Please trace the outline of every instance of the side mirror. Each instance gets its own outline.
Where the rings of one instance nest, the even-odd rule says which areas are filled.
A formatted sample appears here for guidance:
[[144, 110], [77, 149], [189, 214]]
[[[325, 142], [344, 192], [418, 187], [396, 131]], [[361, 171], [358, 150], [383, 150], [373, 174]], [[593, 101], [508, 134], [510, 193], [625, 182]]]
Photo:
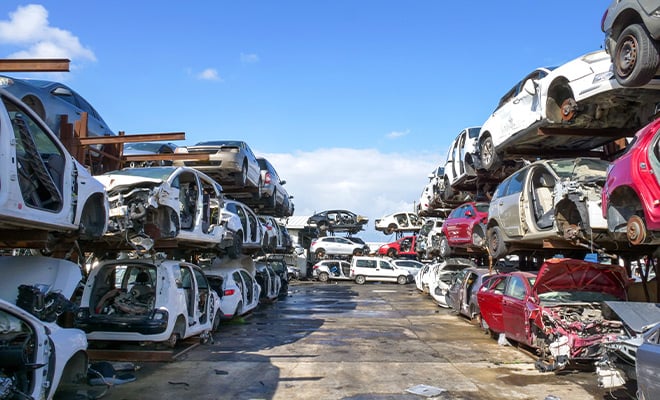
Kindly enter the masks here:
[[281, 180], [280, 183], [281, 185], [285, 185], [286, 184], [286, 180]]

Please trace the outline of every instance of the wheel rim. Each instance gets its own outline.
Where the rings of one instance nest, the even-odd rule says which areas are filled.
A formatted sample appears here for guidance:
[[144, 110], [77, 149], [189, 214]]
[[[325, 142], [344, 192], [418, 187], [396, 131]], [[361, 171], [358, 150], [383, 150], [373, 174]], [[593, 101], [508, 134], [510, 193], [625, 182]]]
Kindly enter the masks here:
[[493, 144], [491, 139], [487, 138], [484, 142], [482, 146], [481, 153], [481, 158], [484, 165], [488, 165], [492, 162], [493, 156]]
[[630, 243], [634, 245], [638, 245], [644, 242], [646, 238], [646, 230], [644, 222], [642, 218], [638, 215], [634, 215], [628, 220], [627, 227], [627, 236]]
[[326, 282], [328, 279], [328, 274], [326, 273], [321, 273], [319, 276], [319, 281], [322, 282]]
[[629, 35], [621, 39], [621, 45], [618, 50], [616, 55], [618, 61], [615, 65], [618, 75], [622, 77], [628, 77], [633, 71], [637, 61], [638, 47], [639, 47], [637, 41], [633, 35]]
[[449, 254], [448, 247], [448, 243], [446, 238], [442, 238], [440, 242], [440, 251], [443, 256], [447, 255]]
[[491, 238], [489, 242], [489, 251], [493, 254], [497, 253], [499, 245], [499, 238], [497, 233], [496, 232], [492, 232], [491, 234]]

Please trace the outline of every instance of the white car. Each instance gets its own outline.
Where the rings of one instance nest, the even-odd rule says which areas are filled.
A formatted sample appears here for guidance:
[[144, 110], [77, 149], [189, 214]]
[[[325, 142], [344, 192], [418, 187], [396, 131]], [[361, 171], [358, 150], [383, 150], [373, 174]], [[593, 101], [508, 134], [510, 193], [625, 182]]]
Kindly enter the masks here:
[[350, 275], [350, 263], [343, 260], [321, 260], [313, 265], [312, 270], [313, 278], [318, 279], [319, 282], [326, 282], [329, 280], [354, 280]]
[[274, 302], [279, 296], [282, 285], [282, 281], [279, 275], [274, 271], [269, 262], [265, 261], [255, 261], [256, 275], [256, 280], [261, 288], [260, 297], [260, 301], [265, 302]]
[[85, 167], [78, 163], [54, 134], [30, 108], [4, 90], [0, 89], [2, 104], [0, 108], [0, 188], [0, 229], [5, 233], [4, 237], [11, 242], [12, 235], [8, 232], [28, 229], [44, 232], [56, 232], [69, 234], [87, 240], [95, 240], [105, 235], [108, 218], [108, 201], [104, 186], [88, 172]]
[[288, 234], [284, 226], [279, 223], [274, 217], [267, 215], [259, 215], [258, 217], [265, 229], [267, 247], [267, 251], [277, 253], [284, 253], [291, 246], [286, 235]]
[[229, 215], [236, 214], [239, 218], [241, 226], [235, 235], [238, 239], [242, 238], [242, 252], [245, 254], [253, 254], [262, 250], [267, 247], [267, 242], [266, 229], [259, 219], [257, 215], [252, 208], [241, 202], [236, 200], [225, 199], [223, 208], [223, 212], [229, 212]]
[[[88, 365], [87, 340], [84, 332], [78, 329], [61, 327], [52, 321], [60, 315], [62, 302], [70, 300], [83, 277], [79, 266], [66, 260], [36, 256], [0, 257], [0, 268], [3, 272], [3, 278], [0, 282], [0, 334], [2, 338], [0, 349], [0, 359], [2, 363], [0, 375], [0, 398], [13, 399], [52, 399], [57, 390], [70, 383], [79, 388], [79, 384], [86, 381]], [[24, 303], [40, 304], [42, 307], [28, 309]], [[25, 293], [34, 294], [29, 298], [25, 298]]]
[[410, 212], [397, 212], [382, 217], [375, 220], [375, 230], [380, 231], [387, 235], [397, 232], [403, 231], [408, 232], [416, 232], [421, 228], [422, 222], [416, 213]]
[[610, 56], [603, 50], [586, 54], [555, 68], [538, 68], [518, 82], [501, 99], [496, 109], [481, 127], [478, 142], [480, 168], [491, 172], [504, 163], [524, 158], [533, 159], [542, 154], [547, 157], [556, 157], [563, 152], [563, 156], [584, 153], [622, 137], [630, 136], [655, 116], [655, 106], [660, 100], [660, 80], [656, 79], [643, 86], [633, 89], [623, 87], [614, 79]]
[[209, 339], [212, 331], [217, 330], [221, 316], [219, 295], [210, 287], [209, 282], [201, 268], [191, 263], [173, 260], [127, 259], [101, 261], [93, 266], [84, 286], [79, 309], [75, 321], [75, 326], [85, 331], [89, 341], [118, 341], [166, 343], [173, 348], [180, 340], [199, 335], [203, 342]]
[[389, 261], [397, 267], [408, 270], [413, 276], [417, 275], [424, 265], [424, 263], [415, 260], [403, 259], [394, 259]]
[[324, 236], [312, 240], [309, 251], [318, 259], [322, 259], [329, 255], [341, 255], [346, 256], [368, 254], [369, 250], [368, 246], [358, 243], [356, 243], [346, 238], [337, 236]]
[[457, 196], [465, 198], [460, 192], [463, 190], [473, 190], [477, 179], [477, 174], [474, 168], [474, 159], [477, 155], [477, 139], [479, 135], [480, 127], [470, 127], [462, 130], [450, 145], [446, 158], [446, 163], [443, 169], [444, 174], [442, 178], [444, 190], [441, 194], [444, 201], [448, 202], [455, 201]]
[[261, 289], [256, 279], [254, 262], [249, 258], [244, 257], [229, 261], [223, 260], [216, 262], [209, 268], [205, 269], [208, 278], [212, 288], [220, 295], [220, 301], [221, 319], [226, 320], [242, 316], [251, 312], [259, 306], [259, 301]]
[[350, 276], [358, 284], [363, 284], [369, 281], [394, 282], [403, 285], [413, 281], [414, 279], [411, 273], [406, 269], [396, 267], [390, 260], [382, 257], [378, 257], [356, 256], [351, 259]]

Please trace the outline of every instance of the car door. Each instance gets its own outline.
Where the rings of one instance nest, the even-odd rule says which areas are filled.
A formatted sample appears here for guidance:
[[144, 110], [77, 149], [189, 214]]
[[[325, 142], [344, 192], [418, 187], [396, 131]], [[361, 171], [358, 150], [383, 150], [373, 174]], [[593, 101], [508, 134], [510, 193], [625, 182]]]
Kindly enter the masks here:
[[245, 270], [240, 270], [239, 273], [245, 289], [242, 294], [243, 298], [244, 310], [252, 309], [258, 301], [258, 293], [257, 289], [258, 285], [255, 279], [249, 274]]
[[398, 276], [400, 272], [387, 260], [378, 260], [378, 264], [376, 269], [378, 277], [384, 280], [392, 281], [393, 280], [395, 281]]
[[495, 202], [494, 207], [497, 211], [498, 221], [505, 234], [510, 237], [517, 237], [522, 236], [523, 232], [521, 225], [521, 209], [524, 184], [528, 169], [526, 168], [517, 172], [507, 179], [507, 185], [502, 197], [492, 200]]
[[451, 212], [445, 221], [446, 232], [447, 238], [450, 244], [460, 243], [459, 234], [459, 219], [463, 216], [464, 210], [464, 206], [459, 206]]
[[502, 309], [503, 294], [509, 277], [505, 275], [500, 275], [493, 278], [491, 285], [482, 287], [477, 295], [478, 302], [481, 312], [482, 317], [492, 332], [501, 333], [505, 332]]
[[526, 326], [527, 324], [525, 310], [526, 299], [528, 295], [529, 290], [524, 278], [513, 274], [507, 282], [502, 299], [502, 319], [504, 324], [506, 336], [517, 341], [527, 343]]
[[195, 283], [195, 290], [193, 324], [194, 323], [193, 329], [197, 333], [210, 329], [212, 320], [215, 315], [215, 309], [212, 308], [213, 304], [210, 286], [203, 272], [194, 266], [192, 269]]
[[468, 204], [463, 207], [463, 211], [461, 216], [457, 219], [456, 223], [457, 237], [457, 242], [464, 244], [471, 242], [472, 237], [471, 233], [473, 224], [475, 219], [477, 218], [477, 214], [476, 210], [472, 205]]

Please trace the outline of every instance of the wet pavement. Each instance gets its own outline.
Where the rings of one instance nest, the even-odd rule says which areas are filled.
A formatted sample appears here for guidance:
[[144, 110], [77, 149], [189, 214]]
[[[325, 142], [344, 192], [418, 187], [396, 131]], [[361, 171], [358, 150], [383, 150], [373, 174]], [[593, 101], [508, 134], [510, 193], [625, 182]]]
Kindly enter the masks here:
[[[513, 347], [499, 345], [475, 325], [445, 309], [437, 307], [429, 297], [418, 292], [414, 285], [378, 284], [355, 285], [351, 282], [325, 283], [302, 281], [289, 286], [289, 296], [272, 304], [262, 305], [250, 316], [223, 324], [214, 337], [216, 343], [197, 346], [170, 363], [140, 363], [135, 382], [112, 387], [103, 399], [342, 399], [521, 399], [561, 400], [580, 399], [615, 399], [607, 391], [597, 388], [595, 372], [571, 371], [560, 374], [536, 372], [533, 358]], [[619, 399], [635, 398], [623, 391], [613, 394]], [[436, 389], [442, 389], [442, 393], [428, 397]]]

